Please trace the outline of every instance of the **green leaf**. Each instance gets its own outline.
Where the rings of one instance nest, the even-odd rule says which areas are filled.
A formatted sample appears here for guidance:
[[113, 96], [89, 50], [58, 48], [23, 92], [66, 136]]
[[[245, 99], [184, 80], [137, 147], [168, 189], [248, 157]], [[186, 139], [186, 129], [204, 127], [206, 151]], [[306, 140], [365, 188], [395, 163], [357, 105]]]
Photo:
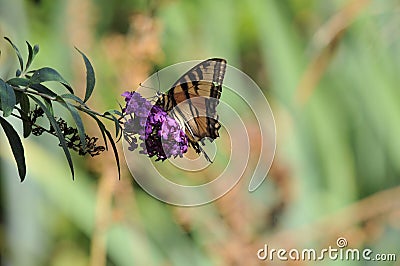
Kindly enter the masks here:
[[[28, 87], [42, 94], [44, 94], [54, 98], [58, 95], [45, 86], [41, 84], [30, 84], [29, 80], [25, 78], [12, 78], [7, 81], [7, 83], [13, 86], [20, 87]], [[46, 99], [47, 102], [50, 102], [48, 101], [50, 100]]]
[[95, 83], [95, 75], [94, 70], [89, 60], [84, 53], [79, 50], [79, 49], [75, 47], [75, 48], [82, 56], [83, 57], [86, 69], [86, 90], [85, 94], [84, 101], [85, 102], [89, 99], [94, 89]]
[[17, 55], [19, 61], [20, 67], [21, 68], [20, 71], [23, 71], [23, 60], [21, 54], [19, 50], [8, 37], [4, 37], [4, 39], [6, 39], [11, 45], [15, 51]]
[[52, 97], [56, 97], [58, 95], [52, 91], [45, 86], [41, 84], [32, 84], [31, 83], [30, 88], [36, 91], [47, 95]]
[[57, 99], [58, 102], [66, 108], [68, 109], [72, 116], [72, 117], [74, 120], [78, 130], [78, 132], [82, 146], [83, 149], [87, 148], [86, 147], [86, 142], [84, 125], [82, 120], [76, 107], [71, 104], [67, 102], [62, 98], [58, 96]]
[[14, 129], [4, 118], [0, 117], [0, 123], [5, 133], [11, 148], [14, 157], [17, 164], [17, 166], [21, 182], [25, 180], [26, 174], [26, 166], [24, 153], [24, 149], [20, 138], [17, 133]]
[[29, 99], [26, 94], [22, 93], [21, 92], [20, 100], [20, 104], [21, 110], [19, 110], [19, 112], [22, 118], [23, 126], [23, 137], [26, 138], [29, 136], [32, 130], [32, 126], [30, 122], [29, 123], [29, 119], [28, 115], [30, 110], [30, 104]]
[[105, 128], [106, 129], [104, 125], [96, 116], [96, 115], [89, 110], [85, 109], [86, 110], [82, 110], [87, 114], [90, 115], [97, 123], [101, 132], [105, 146], [105, 147], [108, 152], [108, 147], [107, 140], [105, 132]]
[[95, 114], [94, 114], [89, 111], [85, 112], [93, 118], [97, 123], [100, 129], [103, 136], [104, 141], [106, 146], [106, 150], [108, 150], [107, 144], [107, 140], [105, 134], [106, 134], [111, 144], [116, 162], [118, 170], [118, 175], [120, 180], [121, 175], [120, 174], [120, 165], [118, 152], [114, 141], [111, 134], [110, 133], [106, 128], [102, 122], [97, 118]]
[[120, 169], [120, 165], [118, 152], [114, 141], [110, 132], [106, 129], [105, 128], [105, 133], [106, 133], [109, 140], [113, 149], [114, 156], [116, 161], [118, 172], [118, 176], [119, 180], [121, 178]]
[[12, 78], [6, 81], [8, 82], [5, 82], [11, 85], [11, 86], [15, 86], [26, 87], [29, 85], [29, 80], [25, 78], [21, 78], [17, 77], [18, 78]]
[[82, 99], [81, 99], [77, 96], [73, 94], [61, 94], [63, 95], [59, 95], [64, 99], [70, 99], [75, 101], [78, 102], [78, 103], [83, 105], [86, 106], [86, 105], [83, 101]]
[[42, 97], [44, 103], [48, 109], [52, 116], [54, 116], [54, 111], [52, 101], [46, 98], [44, 98]]
[[24, 92], [18, 91], [14, 91], [16, 98], [16, 105], [20, 103], [21, 96], [23, 93]]
[[0, 80], [0, 94], [1, 104], [1, 108], [3, 111], [3, 116], [5, 117], [10, 116], [16, 104], [16, 97], [13, 88], [8, 84], [1, 79]]
[[71, 155], [66, 144], [66, 142], [61, 130], [54, 117], [48, 108], [38, 99], [34, 96], [33, 95], [29, 95], [43, 110], [47, 117], [50, 123], [55, 130], [57, 136], [63, 149], [65, 155], [69, 165], [70, 170], [72, 175], [72, 179], [74, 179], [74, 170], [73, 163], [71, 157]]
[[33, 51], [35, 57], [38, 53], [39, 51], [39, 45], [36, 44], [35, 46], [34, 44]]
[[26, 42], [28, 49], [28, 58], [25, 69], [28, 70], [36, 54], [33, 49], [31, 45], [27, 40]]
[[66, 87], [70, 93], [74, 93], [71, 86], [69, 84], [55, 69], [47, 67], [45, 67], [34, 71], [33, 75], [30, 79], [30, 84], [39, 84], [43, 82], [50, 81], [55, 81], [60, 83]]
[[119, 140], [121, 136], [120, 135], [121, 130], [120, 121], [112, 114], [116, 114], [120, 116], [119, 114], [120, 112], [116, 110], [109, 110], [111, 111], [106, 111], [104, 114], [104, 116], [110, 117], [114, 122], [115, 126], [115, 134], [117, 139]]

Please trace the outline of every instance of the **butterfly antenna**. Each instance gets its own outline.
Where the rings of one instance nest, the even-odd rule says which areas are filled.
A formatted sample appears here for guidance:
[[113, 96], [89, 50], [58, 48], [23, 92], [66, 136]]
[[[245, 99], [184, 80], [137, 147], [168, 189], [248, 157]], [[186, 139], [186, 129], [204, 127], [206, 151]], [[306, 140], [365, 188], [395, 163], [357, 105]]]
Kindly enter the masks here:
[[154, 88], [147, 86], [141, 83], [139, 83], [139, 86], [144, 88], [154, 90]]
[[[149, 97], [145, 97], [145, 99], [153, 101], [159, 100], [158, 99], [161, 94], [159, 91], [160, 90], [157, 90], [156, 95]], [[141, 83], [139, 83], [139, 86], [147, 89], [155, 90], [155, 88], [144, 85]]]

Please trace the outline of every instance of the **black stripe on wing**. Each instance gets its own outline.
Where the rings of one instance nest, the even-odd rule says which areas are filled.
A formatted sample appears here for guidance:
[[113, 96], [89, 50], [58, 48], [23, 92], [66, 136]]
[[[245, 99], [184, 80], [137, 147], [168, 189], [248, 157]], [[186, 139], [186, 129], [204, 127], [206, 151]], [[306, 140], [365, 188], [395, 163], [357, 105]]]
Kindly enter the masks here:
[[181, 84], [188, 83], [195, 81], [207, 81], [212, 82], [217, 84], [215, 85], [222, 85], [226, 69], [226, 60], [219, 58], [213, 58], [204, 61], [195, 66], [179, 78], [172, 86], [173, 88]]

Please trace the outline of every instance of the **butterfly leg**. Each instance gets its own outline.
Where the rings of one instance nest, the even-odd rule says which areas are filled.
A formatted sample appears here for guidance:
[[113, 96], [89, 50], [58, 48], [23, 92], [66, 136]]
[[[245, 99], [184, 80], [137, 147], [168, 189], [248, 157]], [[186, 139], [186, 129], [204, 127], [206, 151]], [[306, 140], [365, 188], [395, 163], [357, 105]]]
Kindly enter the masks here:
[[205, 157], [208, 162], [213, 163], [213, 162], [202, 147], [200, 146], [199, 145], [199, 149], [201, 153], [203, 153]]

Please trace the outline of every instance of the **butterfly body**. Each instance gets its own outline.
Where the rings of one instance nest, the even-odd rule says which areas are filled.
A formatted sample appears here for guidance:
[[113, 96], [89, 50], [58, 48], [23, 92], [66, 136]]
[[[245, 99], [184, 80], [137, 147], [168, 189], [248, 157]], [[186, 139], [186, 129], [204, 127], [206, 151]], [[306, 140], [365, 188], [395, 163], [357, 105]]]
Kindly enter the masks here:
[[212, 162], [198, 143], [203, 142], [206, 137], [211, 141], [219, 137], [218, 131], [221, 126], [218, 120], [218, 116], [216, 110], [222, 91], [222, 84], [226, 69], [226, 59], [214, 58], [204, 61], [195, 66], [178, 79], [166, 93], [159, 94], [158, 99], [155, 104], [163, 109], [180, 123], [183, 129], [184, 128], [189, 141], [190, 145], [198, 154], [203, 153], [208, 161]]

